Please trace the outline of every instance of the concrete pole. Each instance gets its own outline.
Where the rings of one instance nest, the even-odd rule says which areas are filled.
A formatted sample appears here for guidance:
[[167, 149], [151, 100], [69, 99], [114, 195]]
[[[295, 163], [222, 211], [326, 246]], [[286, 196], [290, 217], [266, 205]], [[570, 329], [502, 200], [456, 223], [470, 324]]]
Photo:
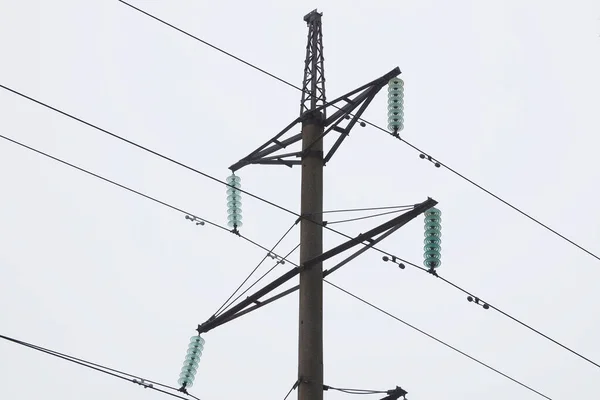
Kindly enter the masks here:
[[[299, 358], [298, 373], [301, 380], [298, 389], [298, 400], [323, 400], [323, 270], [322, 263], [318, 263], [300, 272], [299, 305]], [[323, 253], [323, 229], [322, 225], [323, 197], [323, 143], [320, 139], [302, 159], [301, 185], [301, 213], [303, 217], [300, 228], [300, 264]], [[322, 117], [305, 120], [302, 129], [303, 150], [307, 148], [323, 131]], [[316, 224], [306, 219], [311, 218]]]

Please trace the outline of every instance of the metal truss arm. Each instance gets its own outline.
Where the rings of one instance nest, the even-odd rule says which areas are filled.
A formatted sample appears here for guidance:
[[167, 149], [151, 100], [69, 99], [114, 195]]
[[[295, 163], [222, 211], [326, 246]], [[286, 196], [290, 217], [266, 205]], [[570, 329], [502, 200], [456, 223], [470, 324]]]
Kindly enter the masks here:
[[304, 268], [332, 257], [358, 244], [363, 244], [363, 247], [331, 268], [323, 272], [323, 278], [331, 274], [386, 238], [420, 214], [437, 204], [435, 200], [428, 198], [425, 202], [418, 204], [415, 208], [356, 237], [306, 262], [303, 266], [294, 268], [267, 285], [220, 315], [212, 317], [197, 327], [198, 333], [204, 333], [246, 314], [298, 290], [299, 284], [261, 302], [260, 298], [268, 294], [293, 278], [300, 273], [300, 268]]

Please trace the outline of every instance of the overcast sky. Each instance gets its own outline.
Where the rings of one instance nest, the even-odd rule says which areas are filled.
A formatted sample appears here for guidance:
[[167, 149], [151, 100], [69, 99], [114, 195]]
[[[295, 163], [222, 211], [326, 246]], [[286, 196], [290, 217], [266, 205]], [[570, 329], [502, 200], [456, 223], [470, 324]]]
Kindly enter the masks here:
[[[252, 1], [132, 0], [132, 3], [295, 84], [301, 84], [307, 27], [301, 18], [317, 6], [323, 13], [325, 69], [329, 99], [343, 94], [399, 66], [405, 83], [405, 138], [592, 251], [600, 254], [598, 139], [600, 131], [600, 4], [596, 1], [445, 1], [441, 0], [385, 1]], [[263, 257], [264, 252], [230, 233], [208, 226], [194, 226], [181, 214], [2, 140], [0, 144], [2, 199], [0, 210], [0, 333], [175, 386], [188, 342], [198, 324], [208, 318]], [[224, 180], [229, 167], [297, 118], [301, 93], [115, 1], [0, 1], [0, 82]], [[437, 169], [404, 144], [371, 127], [356, 128], [325, 169], [325, 209], [413, 204], [432, 196], [443, 212], [442, 263], [438, 273], [568, 346], [600, 363], [599, 262], [441, 167]], [[598, 399], [600, 370], [499, 314], [467, 302], [465, 295], [413, 267], [401, 270], [371, 250], [331, 277], [332, 281], [553, 398]], [[325, 285], [325, 383], [332, 386], [377, 389], [406, 388], [410, 399], [535, 399], [541, 397], [332, 288]], [[0, 133], [221, 224], [226, 224], [225, 187], [0, 89]], [[246, 399], [281, 400], [297, 377], [297, 294], [205, 334], [206, 343], [193, 392], [203, 400]], [[0, 342], [0, 399], [160, 399], [163, 395], [8, 342]], [[299, 212], [300, 170], [277, 166], [248, 166], [239, 171], [244, 189]], [[242, 234], [270, 248], [294, 221], [294, 217], [244, 195]], [[416, 263], [422, 264], [423, 224], [419, 217], [379, 246]], [[386, 99], [383, 91], [364, 114], [367, 121], [386, 126]], [[336, 226], [352, 236], [384, 221], [385, 217]], [[277, 249], [285, 254], [299, 242], [297, 227]], [[341, 243], [341, 237], [326, 233], [325, 248]], [[327, 400], [347, 398], [343, 393], [325, 392]], [[288, 269], [279, 266], [272, 278]]]

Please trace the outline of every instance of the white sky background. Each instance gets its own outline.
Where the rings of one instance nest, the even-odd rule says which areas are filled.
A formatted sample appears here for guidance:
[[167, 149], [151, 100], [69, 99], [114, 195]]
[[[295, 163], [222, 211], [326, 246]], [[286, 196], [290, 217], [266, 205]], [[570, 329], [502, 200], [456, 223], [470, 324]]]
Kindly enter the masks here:
[[[301, 83], [307, 27], [301, 18], [316, 6], [323, 12], [325, 67], [329, 99], [343, 94], [399, 66], [405, 83], [405, 138], [595, 252], [600, 253], [597, 149], [599, 142], [600, 3], [592, 1], [368, 1], [352, 7], [349, 2], [131, 1], [136, 5], [296, 84]], [[0, 141], [2, 184], [0, 274], [1, 333], [175, 386], [189, 339], [198, 323], [209, 317], [265, 254], [233, 235], [208, 226], [196, 227], [179, 214], [4, 141]], [[0, 83], [40, 99], [224, 180], [228, 167], [274, 135], [298, 114], [300, 93], [114, 1], [6, 1], [0, 1]], [[600, 263], [447, 171], [420, 160], [417, 153], [375, 128], [356, 128], [325, 169], [325, 209], [411, 204], [434, 197], [443, 213], [443, 262], [438, 273], [600, 363], [600, 322], [598, 318]], [[497, 313], [468, 303], [462, 293], [410, 267], [402, 271], [371, 250], [333, 276], [331, 280], [553, 398], [598, 399], [600, 370]], [[403, 386], [411, 399], [534, 399], [540, 397], [325, 285], [325, 383], [333, 386], [382, 389]], [[0, 91], [1, 133], [219, 223], [226, 224], [225, 187], [134, 148], [5, 91]], [[281, 400], [297, 376], [297, 294], [206, 334], [206, 344], [193, 392], [204, 400], [240, 398]], [[159, 399], [165, 396], [5, 341], [0, 344], [0, 399]], [[239, 171], [244, 189], [299, 211], [299, 169], [251, 165]], [[270, 247], [295, 220], [292, 216], [245, 196], [243, 234]], [[422, 263], [422, 221], [419, 217], [380, 246], [415, 263]], [[369, 121], [386, 126], [385, 92], [381, 92], [364, 115]], [[336, 226], [352, 236], [384, 221], [379, 219]], [[282, 254], [297, 245], [298, 229], [278, 249]], [[342, 240], [327, 232], [326, 248]], [[343, 399], [348, 395], [326, 391], [326, 399]]]

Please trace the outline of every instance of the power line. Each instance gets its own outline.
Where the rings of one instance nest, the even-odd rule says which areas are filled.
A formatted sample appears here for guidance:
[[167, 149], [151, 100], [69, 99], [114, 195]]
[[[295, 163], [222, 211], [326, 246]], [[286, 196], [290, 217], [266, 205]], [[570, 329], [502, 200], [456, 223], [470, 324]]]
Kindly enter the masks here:
[[[73, 164], [67, 162], [36, 149], [21, 143], [0, 134], [0, 137], [13, 143], [63, 164], [69, 166], [87, 174], [95, 177], [148, 199], [182, 213], [187, 215], [190, 214], [183, 210], [144, 194], [117, 183], [101, 176], [86, 170]], [[518, 383], [519, 382], [496, 370], [486, 364], [480, 362], [467, 354], [455, 349], [455, 350], [489, 368]], [[250, 243], [264, 250], [268, 251], [267, 248], [241, 235], [238, 235]], [[207, 220], [203, 220], [211, 225], [228, 231], [228, 229], [217, 224], [211, 223]], [[298, 266], [298, 264], [288, 260], [285, 257], [277, 256], [281, 259], [287, 261], [293, 265]], [[277, 264], [268, 271], [258, 280], [258, 281], [268, 274]], [[370, 303], [366, 303], [373, 307], [387, 314], [386, 312], [374, 306]], [[373, 246], [369, 246], [385, 254], [390, 254], [378, 249]], [[366, 301], [355, 296], [348, 292], [346, 293], [359, 299], [364, 302]], [[333, 286], [336, 286], [330, 282], [325, 280], [325, 282]], [[433, 338], [441, 343], [445, 344], [443, 341]], [[424, 332], [420, 330], [420, 332], [432, 337]], [[297, 246], [291, 251], [294, 251], [299, 246]], [[251, 287], [258, 283], [257, 280]], [[410, 263], [410, 264], [420, 268], [414, 264]], [[345, 290], [338, 287], [341, 291]], [[340, 232], [337, 233], [346, 236]], [[396, 318], [390, 314], [391, 317]]]
[[[207, 219], [195, 216], [191, 213], [170, 204], [121, 184], [85, 169], [74, 164], [68, 162], [37, 149], [0, 134], [0, 138], [5, 140], [41, 155], [94, 177], [101, 180], [140, 196], [166, 207], [183, 214], [187, 216], [191, 216], [212, 226], [231, 233], [234, 233], [226, 227], [213, 222]], [[280, 256], [272, 251], [238, 232], [233, 234], [235, 234], [244, 240], [261, 249], [276, 256], [281, 258]]]
[[[210, 175], [179, 162], [108, 131], [104, 129], [56, 108], [0, 84], [2, 88], [61, 114], [114, 137], [119, 139], [174, 163], [182, 166], [214, 181], [222, 184], [226, 186], [230, 185]], [[160, 204], [187, 215], [194, 215], [181, 209], [161, 201], [96, 174], [31, 147], [0, 134], [1, 138], [54, 160], [69, 166], [124, 189]], [[501, 310], [494, 307], [494, 309], [507, 316], [520, 324], [563, 348], [595, 366], [600, 368], [600, 364], [594, 362], [588, 358], [535, 329]], [[241, 192], [295, 216], [301, 218], [300, 215], [288, 209], [242, 189], [237, 189]], [[405, 263], [427, 272], [428, 270], [415, 264], [402, 259], [390, 253], [373, 246], [370, 246], [375, 250], [385, 255], [401, 260]], [[269, 253], [269, 249], [250, 239], [238, 233], [241, 238]], [[324, 228], [346, 238], [352, 239], [352, 237], [328, 226], [324, 226]], [[206, 223], [224, 230], [231, 232], [228, 228], [207, 220], [203, 219]], [[468, 295], [472, 294], [444, 278], [440, 278]]]
[[[0, 335], [0, 338], [47, 354], [91, 369], [118, 378], [122, 379], [165, 394], [182, 399], [188, 400], [188, 398], [156, 388], [155, 385], [175, 391], [179, 391], [177, 388], [154, 381], [142, 378], [138, 375], [128, 373], [78, 358], [62, 353], [29, 343], [13, 338], [4, 335]], [[199, 398], [188, 393], [185, 394], [197, 400], [201, 400]]]
[[[300, 242], [282, 258], [282, 260], [278, 261], [268, 270], [261, 276], [251, 285], [236, 297], [225, 309], [221, 310], [220, 314], [221, 314], [234, 304], [238, 300], [251, 289], [256, 285], [263, 279], [279, 265], [283, 263], [283, 260], [285, 260], [295, 251], [300, 247]], [[287, 261], [291, 264], [299, 268], [299, 265], [293, 262]]]
[[[275, 250], [275, 249], [291, 231], [295, 227], [297, 220], [290, 227], [281, 237], [271, 249], [263, 258], [258, 264], [235, 290], [228, 298], [217, 310], [213, 315], [215, 316], [219, 314], [220, 311], [228, 308], [227, 304], [237, 293], [243, 286], [252, 276], [257, 270], [264, 262], [268, 258], [271, 256], [271, 252]], [[278, 261], [276, 265], [277, 265], [281, 262]], [[234, 300], [230, 305], [233, 304]]]
[[[22, 147], [85, 173], [138, 195], [186, 215], [193, 215], [193, 214], [123, 185], [53, 156], [0, 134], [0, 138], [7, 140]], [[523, 326], [534, 332], [593, 365], [600, 368], [600, 364], [595, 362], [556, 340], [505, 312], [496, 307], [490, 306], [494, 309]], [[14, 93], [29, 99], [35, 102], [101, 131], [105, 132], [105, 130], [71, 115], [63, 112], [22, 94], [11, 89], [7, 89]], [[374, 246], [370, 246], [375, 250], [383, 254], [399, 260], [423, 271], [428, 273], [428, 270]], [[240, 189], [241, 191], [298, 217], [300, 216], [292, 211], [248, 192]], [[271, 253], [282, 259], [286, 259], [279, 256], [260, 244], [238, 233], [239, 236], [246, 241], [264, 250], [267, 254]], [[439, 276], [439, 278], [468, 295], [473, 295], [473, 294], [444, 278]], [[226, 231], [231, 232], [228, 228], [205, 219], [201, 218], [200, 219], [211, 225]], [[351, 240], [352, 237], [328, 226], [324, 228]], [[228, 184], [200, 171], [196, 171], [200, 174], [225, 185], [229, 186]], [[7, 88], [2, 85], [0, 87]]]
[[369, 302], [345, 289], [342, 288], [324, 279], [324, 282], [359, 301], [384, 314], [422, 334], [451, 349], [487, 368], [495, 372], [529, 390], [549, 400], [553, 400], [551, 398], [516, 379], [483, 362], [453, 346], [414, 326], [394, 315]]
[[[58, 113], [97, 130], [124, 142], [172, 163], [196, 173], [211, 180], [229, 187], [234, 187], [229, 184], [221, 180], [201, 171], [160, 153], [109, 131], [68, 113], [20, 92], [0, 84], [0, 87], [12, 93], [29, 100], [35, 103]], [[288, 209], [265, 199], [248, 192], [240, 188], [234, 188], [238, 191], [288, 213], [298, 217], [299, 215]]]
[[[593, 257], [600, 261], [600, 256], [599, 256], [556, 231], [524, 211], [498, 196], [454, 169], [443, 163], [437, 159], [435, 159], [439, 164], [459, 177], [483, 191], [539, 225]], [[170, 27], [236, 60], [293, 88], [302, 92], [303, 89], [257, 66], [234, 55], [167, 22], [122, 0], [118, 0], [122, 3], [165, 25]], [[422, 154], [428, 154], [406, 140], [394, 135], [387, 130], [373, 123], [361, 118], [362, 121], [369, 125], [395, 137], [410, 147]], [[332, 106], [339, 109], [340, 108], [333, 105]]]
[[[497, 307], [490, 304], [486, 301], [472, 293], [440, 275], [436, 272], [432, 272], [416, 264], [393, 255], [388, 254], [382, 258], [385, 261], [391, 261], [400, 265], [402, 269], [405, 264], [409, 265], [438, 278], [447, 284], [469, 296], [469, 301], [473, 301], [473, 297], [478, 304], [481, 299], [484, 309], [492, 309], [507, 317], [515, 322], [555, 344], [580, 358], [598, 368], [600, 368], [600, 365], [587, 357], [563, 344], [515, 317]], [[374, 247], [375, 250], [382, 252], [382, 251]], [[387, 257], [387, 256], [391, 256], [391, 260]], [[400, 264], [397, 262], [399, 261], [403, 262]]]

